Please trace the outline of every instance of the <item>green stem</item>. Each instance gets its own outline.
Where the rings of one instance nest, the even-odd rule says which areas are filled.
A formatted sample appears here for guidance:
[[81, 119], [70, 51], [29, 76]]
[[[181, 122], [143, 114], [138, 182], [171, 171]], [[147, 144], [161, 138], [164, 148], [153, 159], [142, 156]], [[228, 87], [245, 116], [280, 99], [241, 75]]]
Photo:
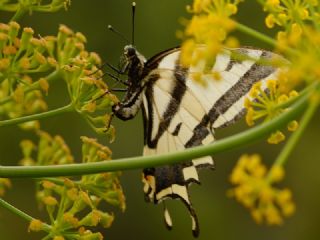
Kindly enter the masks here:
[[29, 10], [21, 4], [20, 4], [18, 9], [15, 13], [13, 17], [12, 17], [10, 21], [17, 21]]
[[[0, 199], [0, 206], [4, 207], [5, 208], [11, 212], [19, 216], [23, 219], [29, 222], [30, 222], [35, 219], [26, 213], [15, 207], [7, 202], [1, 198]], [[43, 230], [49, 232], [51, 230], [51, 226], [50, 226], [47, 224], [43, 223]]]
[[3, 11], [16, 12], [19, 7], [19, 3], [14, 3], [16, 4], [4, 4], [0, 6], [0, 10]]
[[41, 113], [31, 115], [18, 118], [0, 121], [0, 127], [11, 125], [21, 124], [22, 123], [35, 120], [39, 120], [45, 118], [46, 118], [64, 113], [69, 112], [70, 112], [74, 109], [73, 104], [69, 103], [71, 104], [66, 105], [66, 106], [49, 111]]
[[274, 163], [274, 165], [279, 165], [279, 166], [283, 165], [288, 158], [290, 154], [294, 149], [298, 141], [301, 137], [306, 127], [309, 123], [318, 108], [319, 104], [319, 101], [315, 100], [311, 100], [309, 105], [301, 121], [300, 121], [298, 129], [294, 132], [287, 142], [285, 146], [277, 158]]
[[314, 82], [312, 83], [299, 92], [299, 95], [294, 97], [289, 98], [289, 100], [279, 104], [279, 105], [276, 106], [277, 109], [284, 109], [290, 107], [300, 96], [305, 95], [309, 93], [314, 89], [317, 87], [318, 83], [319, 82]]
[[[278, 46], [277, 45], [277, 41], [270, 37], [266, 35], [247, 26], [237, 22], [235, 22], [236, 24], [236, 28], [240, 31], [251, 36], [264, 42], [274, 47]], [[293, 55], [297, 55], [299, 53], [293, 49], [289, 47], [288, 47], [284, 50], [288, 53]]]
[[23, 167], [19, 166], [0, 166], [0, 177], [19, 178], [32, 178], [56, 176], [66, 176], [90, 174], [131, 169], [138, 169], [178, 163], [192, 159], [214, 154], [246, 145], [266, 136], [275, 130], [285, 126], [290, 121], [295, 118], [304, 110], [308, 103], [309, 99], [309, 94], [300, 96], [290, 109], [272, 120], [245, 131], [215, 142], [211, 144], [203, 146], [199, 146], [181, 151], [167, 154], [139, 157], [126, 158], [117, 160], [100, 162], [75, 164], [47, 166], [27, 166]]
[[[60, 72], [61, 71], [57, 70], [53, 72], [46, 77], [45, 78], [48, 82], [49, 83], [59, 78], [60, 76]], [[37, 81], [35, 82], [24, 90], [24, 93], [27, 93], [34, 90], [41, 89], [40, 83]], [[10, 95], [0, 100], [0, 105], [6, 104], [14, 99], [12, 95]]]
[[264, 34], [249, 27], [238, 22], [234, 22], [236, 23], [236, 28], [240, 31], [256, 38], [274, 47], [277, 45], [277, 41], [272, 38]]

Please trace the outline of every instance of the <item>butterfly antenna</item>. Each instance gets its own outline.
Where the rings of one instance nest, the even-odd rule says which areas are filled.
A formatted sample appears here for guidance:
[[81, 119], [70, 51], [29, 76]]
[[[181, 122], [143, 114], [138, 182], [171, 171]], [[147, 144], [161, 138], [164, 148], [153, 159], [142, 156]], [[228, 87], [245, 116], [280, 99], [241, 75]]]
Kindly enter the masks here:
[[134, 45], [134, 40], [135, 24], [135, 16], [136, 2], [132, 2], [132, 45]]
[[126, 41], [127, 44], [131, 43], [130, 42], [125, 36], [118, 31], [119, 30], [114, 29], [112, 25], [108, 25], [108, 29], [117, 35], [125, 41]]

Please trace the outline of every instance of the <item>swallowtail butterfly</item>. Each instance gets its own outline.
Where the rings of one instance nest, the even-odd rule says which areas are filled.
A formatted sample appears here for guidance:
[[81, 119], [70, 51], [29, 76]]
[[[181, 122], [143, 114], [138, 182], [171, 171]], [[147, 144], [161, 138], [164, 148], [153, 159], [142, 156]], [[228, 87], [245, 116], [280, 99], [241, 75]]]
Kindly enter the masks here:
[[[244, 101], [254, 83], [262, 80], [263, 86], [268, 79], [275, 79], [278, 69], [271, 66], [258, 64], [254, 59], [270, 60], [275, 54], [267, 51], [253, 49], [249, 48], [225, 49], [217, 55], [213, 70], [219, 72], [222, 80], [206, 79], [207, 86], [202, 86], [192, 79], [192, 73], [202, 71], [196, 67], [184, 68], [179, 62], [180, 48], [173, 48], [162, 52], [147, 60], [131, 44], [124, 47], [125, 69], [128, 75], [128, 88], [123, 100], [117, 104], [113, 106], [113, 113], [122, 120], [128, 120], [133, 118], [141, 107], [144, 121], [144, 155], [161, 154], [176, 151], [195, 146], [213, 143], [215, 130], [231, 124], [245, 114]], [[188, 190], [191, 183], [200, 183], [198, 174], [198, 170], [204, 168], [214, 169], [214, 163], [212, 157], [208, 156], [180, 164], [143, 169], [143, 176], [145, 199], [156, 204], [169, 198], [180, 199], [186, 206], [189, 211], [192, 221], [192, 230], [195, 237], [199, 235], [199, 225], [196, 213], [190, 201]], [[248, 60], [239, 61], [232, 58], [232, 52], [249, 56]], [[165, 222], [168, 227], [172, 228], [172, 222], [167, 207], [164, 211]]]
[[[181, 49], [177, 47], [160, 52], [148, 60], [135, 49], [134, 45], [126, 45], [124, 49], [121, 72], [127, 74], [127, 79], [125, 83], [128, 87], [122, 101], [112, 107], [113, 113], [122, 120], [129, 120], [135, 117], [141, 107], [144, 123], [144, 155], [162, 154], [181, 150], [195, 146], [213, 143], [215, 130], [230, 125], [245, 114], [244, 101], [254, 83], [261, 81], [262, 86], [266, 86], [266, 80], [275, 79], [279, 70], [273, 66], [258, 64], [259, 60], [269, 60], [276, 55], [267, 51], [249, 48], [225, 49], [218, 54], [212, 69], [220, 74], [222, 79], [217, 81], [208, 75], [206, 80], [207, 86], [202, 86], [191, 78], [193, 73], [203, 71], [203, 66], [198, 66], [186, 68], [181, 65], [179, 58]], [[144, 194], [147, 201], [157, 204], [168, 199], [180, 199], [188, 209], [192, 222], [192, 230], [195, 237], [199, 236], [199, 224], [196, 213], [191, 203], [188, 190], [191, 183], [200, 183], [197, 170], [205, 168], [214, 169], [214, 162], [211, 156], [207, 156], [184, 163], [145, 169], [143, 171]], [[172, 221], [168, 210], [164, 206], [164, 219], [168, 228], [172, 228]], [[231, 56], [235, 54], [248, 56], [247, 60], [237, 60]]]

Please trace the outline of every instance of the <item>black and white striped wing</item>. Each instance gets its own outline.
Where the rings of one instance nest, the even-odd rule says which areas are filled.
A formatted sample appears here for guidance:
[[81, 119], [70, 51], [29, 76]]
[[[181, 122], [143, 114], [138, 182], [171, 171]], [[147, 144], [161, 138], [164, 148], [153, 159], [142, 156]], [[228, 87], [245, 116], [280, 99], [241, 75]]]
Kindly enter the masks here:
[[[244, 114], [244, 99], [255, 82], [260, 81], [264, 84], [269, 79], [274, 79], [278, 69], [265, 65], [260, 65], [253, 60], [239, 61], [232, 59], [232, 51], [249, 56], [249, 59], [269, 59], [275, 55], [266, 51], [244, 48], [225, 50], [217, 56], [213, 70], [219, 72], [222, 78], [221, 80], [215, 80], [208, 76], [206, 80], [208, 86], [203, 86], [192, 79], [192, 74], [201, 70], [202, 66], [193, 67], [188, 69], [179, 65], [180, 49], [169, 50], [151, 59], [146, 65], [153, 68], [146, 78], [146, 86], [143, 96], [143, 108], [145, 132], [145, 138], [144, 155], [161, 154], [185, 149], [194, 146], [208, 144], [214, 141], [214, 129], [226, 126], [234, 122]], [[169, 166], [165, 166], [144, 170], [144, 190], [147, 200], [158, 204], [167, 198], [178, 198], [188, 207], [193, 224], [192, 229], [195, 236], [199, 234], [198, 220], [189, 198], [188, 187], [192, 182], [199, 183], [198, 168], [213, 168], [214, 164], [212, 157], [208, 156], [197, 159], [190, 159], [190, 162]], [[171, 218], [165, 207], [165, 220], [168, 227], [172, 226]]]

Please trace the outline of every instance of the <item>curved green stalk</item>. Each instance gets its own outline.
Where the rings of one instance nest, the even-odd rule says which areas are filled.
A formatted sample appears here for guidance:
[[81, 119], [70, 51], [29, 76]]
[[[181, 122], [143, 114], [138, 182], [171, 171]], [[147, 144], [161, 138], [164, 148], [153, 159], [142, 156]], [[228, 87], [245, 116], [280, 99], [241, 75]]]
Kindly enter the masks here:
[[21, 4], [20, 4], [18, 9], [15, 13], [13, 17], [12, 17], [10, 21], [17, 21], [29, 10]]
[[277, 45], [277, 41], [272, 38], [264, 34], [249, 27], [245, 25], [238, 22], [234, 22], [236, 23], [236, 28], [240, 31], [258, 39], [274, 47]]
[[31, 115], [17, 118], [6, 120], [0, 121], [0, 127], [17, 124], [20, 124], [26, 122], [35, 120], [39, 120], [45, 118], [61, 114], [62, 113], [71, 112], [74, 108], [72, 104], [71, 103], [67, 105], [66, 106], [49, 111], [41, 113]]
[[[0, 206], [4, 207], [5, 208], [11, 212], [19, 216], [23, 219], [29, 222], [30, 222], [35, 219], [26, 213], [15, 207], [7, 202], [1, 198], [0, 199]], [[47, 232], [51, 230], [51, 226], [50, 226], [47, 224], [43, 223], [43, 230], [47, 231]]]
[[2, 11], [15, 12], [16, 12], [19, 7], [19, 3], [15, 3], [13, 4], [3, 4], [0, 6], [0, 10]]
[[90, 174], [131, 169], [139, 169], [143, 168], [169, 164], [173, 164], [225, 151], [249, 144], [269, 134], [275, 130], [280, 128], [299, 115], [304, 110], [308, 103], [309, 99], [309, 94], [307, 94], [299, 97], [289, 110], [269, 122], [260, 125], [237, 134], [215, 142], [209, 145], [195, 147], [181, 151], [168, 154], [140, 157], [142, 156], [109, 161], [88, 163], [47, 166], [28, 166], [24, 167], [18, 166], [0, 166], [0, 177], [19, 178], [31, 178], [57, 176], [66, 176]]
[[292, 135], [289, 139], [274, 163], [274, 165], [283, 165], [288, 158], [291, 152], [292, 152], [301, 136], [318, 108], [319, 104], [319, 100], [311, 100], [309, 105], [299, 124], [298, 128]]
[[[249, 27], [238, 22], [234, 22], [236, 23], [236, 28], [240, 31], [251, 36], [264, 42], [274, 47], [278, 46], [277, 45], [277, 41], [270, 37], [264, 34]], [[299, 53], [293, 49], [289, 47], [287, 47], [285, 51], [291, 54], [296, 55]]]

